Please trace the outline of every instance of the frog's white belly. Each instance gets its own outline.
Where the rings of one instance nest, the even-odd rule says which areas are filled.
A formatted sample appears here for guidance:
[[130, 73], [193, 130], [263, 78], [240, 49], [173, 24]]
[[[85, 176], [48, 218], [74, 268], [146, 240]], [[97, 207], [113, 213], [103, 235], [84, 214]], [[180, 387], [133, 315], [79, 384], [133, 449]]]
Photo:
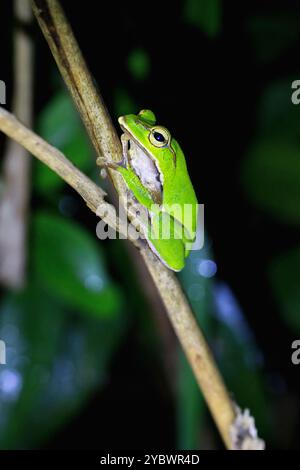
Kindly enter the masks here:
[[128, 155], [130, 160], [130, 164], [141, 181], [142, 183], [152, 194], [156, 196], [155, 199], [161, 199], [162, 193], [162, 186], [159, 172], [155, 164], [151, 159], [144, 151], [144, 150], [131, 140], [130, 141], [130, 148], [128, 151]]

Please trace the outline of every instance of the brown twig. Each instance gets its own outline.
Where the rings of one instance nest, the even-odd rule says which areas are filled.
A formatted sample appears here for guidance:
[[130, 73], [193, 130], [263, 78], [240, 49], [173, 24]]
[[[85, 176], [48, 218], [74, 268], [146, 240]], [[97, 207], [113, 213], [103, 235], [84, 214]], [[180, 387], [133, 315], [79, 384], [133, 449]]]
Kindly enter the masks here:
[[[3, 161], [3, 174], [4, 188], [1, 195], [0, 208], [0, 281], [8, 287], [16, 289], [22, 287], [25, 281], [27, 219], [30, 188], [30, 159], [24, 157], [25, 149], [13, 141], [9, 141], [6, 150]], [[32, 20], [32, 15], [29, 0], [14, 0], [15, 19], [17, 23], [14, 33], [14, 89], [13, 110], [30, 128], [32, 120], [32, 76], [33, 72], [32, 53], [32, 44], [30, 39], [21, 28]]]
[[[39, 23], [63, 77], [75, 102], [92, 141], [98, 154], [108, 159], [121, 160], [121, 148], [119, 139], [103, 102], [95, 87], [72, 31], [57, 0], [32, 0], [33, 9]], [[197, 324], [189, 304], [175, 275], [162, 264], [144, 243], [139, 249], [166, 308], [167, 313], [194, 372], [197, 381], [202, 391], [227, 448], [231, 448], [230, 428], [235, 419], [235, 411], [231, 400], [202, 333]], [[129, 196], [125, 184], [116, 171], [110, 173], [121, 200]]]
[[0, 130], [45, 164], [56, 173], [73, 188], [77, 191], [94, 213], [101, 212], [105, 221], [113, 228], [127, 237], [126, 229], [117, 218], [113, 207], [104, 200], [106, 193], [78, 169], [57, 149], [49, 144], [25, 126], [12, 114], [0, 107]]

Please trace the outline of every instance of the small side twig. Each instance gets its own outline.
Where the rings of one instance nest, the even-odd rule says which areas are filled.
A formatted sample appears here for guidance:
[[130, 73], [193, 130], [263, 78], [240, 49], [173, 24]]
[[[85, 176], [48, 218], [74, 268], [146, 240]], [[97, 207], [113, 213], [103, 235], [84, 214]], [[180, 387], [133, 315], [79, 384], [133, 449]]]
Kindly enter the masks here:
[[77, 168], [57, 149], [49, 144], [25, 126], [12, 114], [0, 107], [0, 130], [45, 164], [56, 173], [67, 183], [80, 194], [87, 204], [90, 209], [95, 213], [100, 211], [104, 214], [103, 219], [113, 228], [126, 235], [125, 230], [116, 223], [115, 211], [113, 207], [104, 200], [106, 193]]
[[[25, 281], [27, 218], [30, 188], [30, 159], [24, 157], [25, 149], [13, 141], [8, 141], [3, 161], [3, 190], [0, 196], [0, 281], [8, 287], [15, 289], [22, 287]], [[31, 40], [21, 28], [30, 23], [32, 16], [29, 0], [14, 0], [14, 15], [16, 24], [14, 31], [14, 82], [13, 105], [14, 112], [30, 127], [32, 120], [32, 101], [33, 49]]]

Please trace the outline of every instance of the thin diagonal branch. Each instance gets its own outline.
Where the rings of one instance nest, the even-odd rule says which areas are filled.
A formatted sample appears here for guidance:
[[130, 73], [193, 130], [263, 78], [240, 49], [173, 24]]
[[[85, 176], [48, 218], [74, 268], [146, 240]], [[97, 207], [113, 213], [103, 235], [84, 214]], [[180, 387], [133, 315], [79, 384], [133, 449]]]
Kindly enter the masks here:
[[12, 114], [0, 106], [0, 130], [45, 164], [57, 174], [76, 191], [80, 194], [90, 209], [95, 213], [100, 212], [104, 214], [102, 218], [111, 227], [126, 236], [127, 233], [121, 221], [117, 219], [114, 208], [104, 200], [106, 193], [70, 162], [59, 150], [52, 146], [32, 131], [25, 126]]

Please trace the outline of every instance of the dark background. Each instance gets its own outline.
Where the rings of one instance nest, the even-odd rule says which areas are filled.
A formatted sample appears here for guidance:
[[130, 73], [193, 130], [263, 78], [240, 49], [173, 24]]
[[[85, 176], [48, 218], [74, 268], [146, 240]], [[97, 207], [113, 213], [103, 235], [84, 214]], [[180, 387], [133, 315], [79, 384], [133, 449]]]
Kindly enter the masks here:
[[[168, 127], [184, 149], [190, 173], [199, 201], [205, 204], [206, 245], [180, 276], [200, 322], [204, 328], [229, 388], [240, 406], [249, 407], [256, 420], [258, 430], [269, 448], [299, 448], [299, 368], [291, 362], [291, 343], [300, 335], [300, 247], [299, 243], [300, 205], [300, 173], [299, 108], [291, 103], [291, 82], [299, 78], [300, 5], [296, 1], [274, 2], [249, 1], [239, 2], [184, 0], [143, 5], [139, 2], [62, 2], [87, 62], [115, 123], [119, 115], [149, 107], [155, 112], [159, 122]], [[39, 403], [39, 419], [35, 418], [32, 431], [28, 427], [44, 389], [28, 383], [25, 400], [22, 390], [15, 400], [3, 400], [6, 421], [0, 429], [0, 445], [4, 448], [222, 448], [221, 442], [186, 365], [177, 350], [177, 344], [166, 323], [157, 317], [165, 315], [162, 307], [153, 315], [151, 302], [147, 301], [127, 249], [118, 241], [97, 241], [105, 271], [118, 299], [108, 315], [97, 311], [88, 316], [83, 308], [75, 308], [46, 276], [41, 286], [34, 281], [35, 259], [41, 255], [41, 264], [50, 262], [46, 256], [50, 228], [61, 219], [78, 226], [94, 239], [96, 219], [71, 190], [41, 174], [40, 165], [34, 161], [30, 239], [29, 283], [29, 309], [41, 317], [49, 296], [59, 316], [62, 311], [69, 331], [61, 330], [60, 343], [67, 333], [72, 346], [72, 330], [87, 331], [100, 328], [104, 337], [108, 328], [112, 337], [99, 383], [95, 378], [65, 414], [65, 403], [56, 403], [55, 395], [60, 393], [60, 373], [50, 380], [59, 381], [51, 400], [54, 417], [51, 421], [45, 411], [49, 402]], [[60, 124], [58, 99], [68, 100], [46, 43], [35, 22], [31, 31], [35, 47], [34, 102], [36, 130], [50, 141], [53, 131], [47, 113]], [[10, 2], [1, 0], [1, 79], [7, 82], [10, 108], [12, 73], [12, 11]], [[76, 120], [68, 142], [51, 140], [72, 159], [72, 147], [83, 153], [88, 144], [71, 142], [82, 130]], [[197, 259], [213, 259], [217, 267], [216, 276], [204, 279], [194, 270]], [[17, 302], [24, 307], [28, 293], [13, 294], [3, 288], [2, 311], [6, 311], [6, 303]], [[96, 334], [86, 359], [94, 358], [91, 368], [98, 372], [97, 357], [103, 353]], [[83, 163], [79, 157], [78, 166], [97, 179], [91, 150]], [[25, 384], [30, 370], [39, 359], [29, 354], [29, 367], [17, 369]], [[32, 324], [19, 330], [30, 344], [30, 328], [35, 331], [34, 313]], [[71, 364], [76, 359], [71, 345], [63, 354]], [[32, 297], [42, 292], [37, 311], [32, 307]], [[198, 286], [205, 296], [191, 294], [190, 286]], [[47, 368], [53, 372], [56, 359], [47, 357]], [[117, 310], [117, 326], [106, 324]], [[35, 236], [36, 227], [44, 228], [45, 238]], [[174, 368], [171, 374], [166, 373], [170, 356]], [[85, 333], [86, 344], [90, 344], [89, 333]], [[49, 333], [48, 341], [51, 346], [54, 340]], [[65, 283], [62, 269], [60, 283]], [[3, 326], [8, 318], [3, 314]], [[76, 382], [72, 393], [76, 395]]]

